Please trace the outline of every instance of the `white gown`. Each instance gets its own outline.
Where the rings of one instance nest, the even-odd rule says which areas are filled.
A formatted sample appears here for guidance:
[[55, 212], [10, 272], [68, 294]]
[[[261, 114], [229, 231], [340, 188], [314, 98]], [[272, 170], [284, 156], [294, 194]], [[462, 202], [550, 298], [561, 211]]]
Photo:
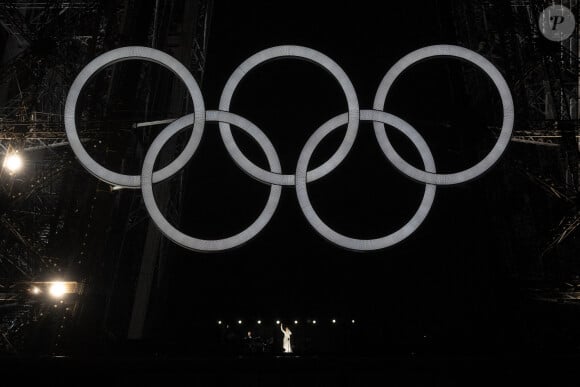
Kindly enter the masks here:
[[292, 353], [292, 349], [290, 339], [290, 335], [291, 337], [292, 333], [288, 328], [288, 332], [286, 332], [281, 326], [281, 330], [284, 335], [283, 342], [283, 351], [286, 353]]

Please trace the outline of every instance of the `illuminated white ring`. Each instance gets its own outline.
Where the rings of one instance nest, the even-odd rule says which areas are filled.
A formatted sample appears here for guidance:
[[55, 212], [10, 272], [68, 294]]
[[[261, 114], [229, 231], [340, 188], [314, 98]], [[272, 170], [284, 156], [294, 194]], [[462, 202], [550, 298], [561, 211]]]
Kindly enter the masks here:
[[[175, 121], [165, 128], [155, 139], [146, 154], [141, 175], [141, 187], [146, 208], [154, 223], [165, 236], [177, 244], [190, 250], [212, 252], [230, 249], [241, 245], [256, 236], [267, 224], [274, 214], [280, 199], [282, 187], [278, 185], [272, 185], [266, 205], [257, 219], [245, 230], [231, 237], [215, 240], [205, 240], [192, 237], [181, 232], [168, 222], [157, 206], [152, 187], [152, 177], [154, 165], [160, 151], [164, 145], [171, 137], [192, 123], [192, 113]], [[281, 172], [280, 163], [274, 147], [264, 133], [248, 120], [229, 112], [213, 111], [206, 111], [206, 121], [227, 122], [240, 128], [250, 135], [262, 148], [267, 158], [270, 168], [275, 172]]]
[[405, 56], [392, 66], [382, 80], [377, 91], [374, 101], [373, 110], [383, 110], [387, 94], [398, 76], [409, 67], [418, 62], [426, 59], [438, 57], [453, 57], [462, 59], [474, 64], [484, 71], [491, 79], [497, 88], [501, 98], [503, 110], [503, 119], [501, 131], [496, 143], [488, 155], [474, 166], [459, 172], [447, 174], [438, 174], [418, 169], [403, 160], [393, 147], [388, 139], [384, 126], [381, 122], [374, 121], [375, 134], [383, 151], [392, 164], [405, 175], [419, 182], [440, 185], [449, 185], [461, 183], [474, 179], [489, 169], [501, 156], [509, 143], [512, 132], [514, 120], [514, 107], [511, 92], [504, 78], [494, 65], [482, 56], [466, 48], [450, 45], [436, 45], [418, 49]]
[[[400, 242], [416, 231], [426, 217], [432, 206], [436, 189], [436, 185], [426, 184], [424, 194], [418, 210], [406, 224], [398, 230], [386, 236], [374, 239], [357, 239], [348, 237], [338, 233], [330, 228], [322, 221], [313, 208], [308, 195], [307, 188], [306, 173], [312, 153], [325, 136], [347, 122], [347, 115], [344, 113], [326, 122], [310, 137], [300, 155], [296, 170], [296, 191], [300, 207], [306, 218], [316, 231], [326, 239], [335, 244], [344, 248], [357, 251], [368, 251], [386, 248]], [[418, 150], [427, 171], [435, 172], [435, 165], [432, 155], [426, 142], [414, 128], [406, 122], [395, 116], [382, 111], [368, 110], [360, 110], [360, 118], [364, 121], [378, 121], [396, 128], [408, 137]]]
[[[308, 172], [308, 181], [314, 181], [326, 175], [338, 166], [345, 159], [353, 144], [358, 130], [359, 118], [359, 108], [358, 99], [352, 83], [344, 71], [332, 59], [317, 51], [306, 47], [291, 45], [278, 46], [263, 50], [252, 56], [242, 63], [231, 75], [225, 86], [220, 99], [219, 110], [229, 111], [231, 100], [237, 87], [245, 75], [256, 66], [275, 59], [284, 58], [292, 58], [303, 59], [314, 63], [322, 67], [334, 76], [345, 93], [348, 107], [348, 125], [344, 139], [337, 150], [330, 159], [315, 169]], [[220, 132], [226, 148], [239, 167], [255, 178], [265, 183], [283, 185], [294, 185], [295, 175], [275, 173], [262, 169], [250, 161], [241, 151], [234, 140], [229, 124], [220, 122]]]
[[138, 188], [140, 184], [140, 176], [122, 174], [114, 172], [97, 163], [85, 150], [79, 138], [75, 121], [75, 111], [79, 95], [86, 82], [98, 71], [106, 66], [122, 61], [134, 59], [141, 59], [159, 64], [167, 68], [183, 81], [192, 98], [195, 115], [190, 115], [190, 125], [194, 124], [191, 136], [182, 153], [167, 166], [153, 174], [153, 182], [159, 182], [175, 174], [187, 163], [194, 153], [202, 137], [205, 119], [205, 109], [203, 97], [196, 81], [186, 67], [173, 57], [163, 52], [151, 48], [136, 46], [130, 46], [112, 50], [99, 56], [86, 65], [73, 82], [66, 100], [64, 117], [65, 129], [68, 140], [73, 151], [80, 162], [90, 173], [101, 180], [110, 184], [130, 188]]

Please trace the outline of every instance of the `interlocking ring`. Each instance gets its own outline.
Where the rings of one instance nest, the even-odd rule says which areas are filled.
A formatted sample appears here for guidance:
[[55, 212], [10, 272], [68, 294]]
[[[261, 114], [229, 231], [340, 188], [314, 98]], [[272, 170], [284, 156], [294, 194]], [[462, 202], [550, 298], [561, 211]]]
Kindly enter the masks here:
[[[312, 153], [323, 138], [346, 122], [347, 118], [346, 114], [342, 114], [326, 122], [314, 132], [304, 147], [300, 155], [296, 170], [296, 190], [299, 203], [302, 210], [307, 219], [317, 232], [325, 238], [339, 246], [356, 251], [365, 251], [381, 249], [391, 246], [401, 241], [413, 233], [425, 219], [432, 206], [435, 194], [436, 185], [425, 184], [425, 191], [420, 206], [412, 218], [399, 230], [381, 238], [364, 240], [351, 238], [340, 234], [328, 227], [318, 216], [312, 206], [307, 193], [306, 172]], [[427, 171], [435, 172], [435, 164], [431, 153], [425, 141], [413, 127], [398, 117], [381, 111], [367, 110], [362, 110], [360, 118], [364, 121], [372, 121], [387, 124], [399, 130], [411, 140], [419, 152]]]
[[[326, 239], [341, 247], [357, 251], [368, 251], [386, 248], [403, 240], [416, 231], [426, 217], [433, 203], [437, 185], [459, 184], [475, 178], [493, 166], [505, 151], [511, 136], [514, 118], [513, 103], [510, 90], [500, 72], [488, 61], [477, 53], [458, 46], [436, 45], [417, 50], [400, 59], [385, 75], [375, 97], [373, 110], [359, 110], [358, 100], [353, 85], [344, 72], [335, 62], [320, 52], [302, 46], [279, 46], [261, 51], [242, 63], [229, 78], [221, 97], [218, 111], [206, 111], [199, 87], [191, 75], [177, 60], [157, 50], [144, 47], [127, 47], [113, 50], [96, 58], [83, 69], [72, 84], [65, 106], [65, 130], [73, 151], [83, 166], [96, 177], [108, 183], [130, 188], [141, 186], [145, 206], [153, 221], [165, 236], [177, 244], [195, 251], [222, 251], [241, 245], [256, 236], [267, 224], [276, 210], [283, 185], [294, 185], [301, 210], [314, 229]], [[463, 171], [450, 174], [437, 174], [433, 157], [425, 141], [413, 127], [400, 118], [383, 111], [386, 96], [398, 76], [413, 63], [435, 57], [455, 57], [474, 63], [490, 77], [498, 89], [502, 102], [504, 116], [500, 136], [490, 153], [476, 165]], [[156, 137], [145, 156], [141, 176], [124, 175], [106, 169], [89, 156], [82, 146], [76, 130], [75, 117], [76, 104], [82, 87], [97, 71], [110, 64], [127, 59], [145, 59], [167, 67], [183, 80], [191, 95], [195, 111], [171, 123]], [[331, 172], [343, 161], [354, 144], [360, 119], [373, 122], [376, 138], [388, 161], [405, 175], [425, 184], [425, 191], [419, 208], [410, 220], [398, 230], [386, 236], [368, 240], [351, 238], [340, 234], [330, 228], [318, 217], [308, 197], [307, 183], [320, 178]], [[157, 206], [153, 192], [153, 184], [168, 178], [178, 172], [192, 157], [200, 142], [206, 121], [219, 122], [221, 135], [227, 150], [237, 165], [254, 178], [271, 186], [266, 205], [257, 219], [245, 230], [231, 237], [215, 240], [203, 240], [186, 235], [170, 224]], [[237, 87], [247, 72], [260, 64], [274, 59], [289, 57], [308, 60], [324, 68], [334, 76], [344, 91], [349, 111], [333, 118], [324, 124], [311, 135], [300, 154], [295, 174], [282, 174], [280, 162], [274, 147], [266, 135], [250, 121], [229, 111], [231, 100]], [[386, 134], [384, 124], [396, 128], [409, 138], [420, 153], [425, 170], [419, 170], [402, 159], [393, 148]], [[338, 127], [347, 124], [346, 134], [336, 153], [318, 168], [308, 172], [308, 164], [314, 151], [322, 139]], [[162, 148], [172, 136], [193, 124], [193, 132], [183, 151], [172, 163], [158, 171], [153, 171], [155, 162]], [[270, 170], [264, 170], [248, 160], [235, 143], [230, 125], [240, 128], [251, 136], [260, 146], [266, 155]]]
[[199, 87], [192, 74], [177, 60], [171, 56], [161, 51], [146, 47], [136, 46], [130, 46], [112, 50], [99, 56], [86, 65], [76, 78], [71, 86], [66, 100], [64, 114], [65, 131], [72, 150], [84, 168], [101, 180], [110, 184], [128, 188], [138, 188], [140, 184], [140, 176], [122, 174], [111, 171], [97, 163], [85, 150], [78, 136], [75, 119], [77, 101], [83, 87], [98, 71], [107, 66], [118, 62], [135, 59], [140, 59], [160, 64], [170, 70], [185, 83], [187, 89], [192, 97], [195, 114], [190, 124], [194, 124], [191, 136], [183, 152], [172, 162], [164, 168], [154, 173], [153, 178], [154, 182], [160, 182], [176, 174], [192, 157], [201, 139], [204, 127], [205, 115], [204, 100]]
[[[331, 158], [308, 174], [308, 181], [314, 181], [326, 175], [342, 162], [352, 147], [358, 130], [359, 118], [359, 105], [354, 87], [345, 72], [331, 59], [325, 55], [312, 49], [300, 46], [276, 46], [262, 51], [252, 56], [241, 64], [231, 75], [225, 86], [220, 100], [219, 109], [223, 111], [229, 111], [231, 100], [237, 87], [245, 75], [257, 66], [269, 61], [282, 58], [294, 58], [306, 60], [316, 64], [323, 68], [333, 75], [343, 90], [347, 100], [348, 108], [348, 124], [345, 136], [340, 146]], [[275, 174], [257, 166], [245, 157], [236, 144], [228, 123], [220, 123], [220, 132], [227, 150], [238, 165], [246, 172], [258, 180], [269, 184], [294, 185], [295, 175], [285, 175]]]
[[391, 67], [381, 82], [376, 94], [373, 109], [378, 110], [383, 110], [388, 92], [398, 76], [415, 63], [431, 58], [440, 57], [456, 57], [475, 64], [487, 74], [493, 82], [498, 90], [501, 98], [503, 110], [503, 120], [500, 134], [495, 145], [486, 157], [474, 166], [463, 171], [450, 174], [437, 174], [433, 172], [419, 170], [402, 159], [393, 147], [388, 139], [383, 123], [379, 121], [374, 121], [375, 134], [383, 151], [391, 163], [400, 171], [407, 176], [419, 182], [440, 185], [448, 185], [457, 184], [471, 180], [479, 176], [493, 166], [499, 159], [504, 152], [510, 140], [514, 121], [514, 107], [510, 90], [505, 80], [497, 68], [481, 55], [462, 47], [447, 45], [435, 45], [422, 48], [408, 54]]
[[[269, 221], [273, 215], [280, 199], [282, 186], [278, 185], [271, 185], [270, 192], [265, 208], [257, 219], [245, 230], [231, 237], [217, 240], [205, 240], [192, 237], [181, 232], [168, 222], [159, 209], [155, 201], [152, 185], [153, 168], [160, 151], [169, 139], [174, 135], [191, 124], [192, 115], [190, 114], [175, 121], [168, 126], [156, 137], [145, 156], [141, 177], [141, 186], [145, 205], [152, 219], [163, 234], [176, 243], [186, 248], [196, 251], [218, 251], [230, 249], [241, 245], [257, 235]], [[248, 134], [260, 145], [266, 156], [271, 170], [275, 173], [281, 173], [280, 161], [272, 144], [264, 133], [248, 120], [229, 112], [215, 111], [206, 111], [206, 121], [227, 122], [243, 130]]]

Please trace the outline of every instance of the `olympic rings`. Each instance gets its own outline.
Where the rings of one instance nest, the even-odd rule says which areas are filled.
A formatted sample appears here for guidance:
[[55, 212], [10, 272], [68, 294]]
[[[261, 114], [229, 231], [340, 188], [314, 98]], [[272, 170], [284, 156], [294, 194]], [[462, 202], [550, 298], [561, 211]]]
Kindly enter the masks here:
[[386, 74], [380, 84], [375, 97], [373, 109], [378, 110], [383, 110], [387, 94], [398, 76], [415, 63], [431, 58], [440, 57], [456, 57], [475, 64], [489, 76], [498, 90], [501, 98], [503, 110], [503, 121], [500, 134], [495, 145], [487, 156], [476, 165], [463, 171], [450, 174], [437, 174], [419, 170], [402, 159], [389, 142], [383, 124], [378, 121], [374, 121], [375, 134], [385, 155], [397, 169], [407, 176], [419, 182], [440, 185], [452, 185], [472, 180], [491, 168], [504, 152], [510, 140], [514, 121], [514, 106], [510, 90], [505, 80], [497, 68], [481, 55], [462, 47], [447, 45], [435, 45], [422, 48], [410, 53], [398, 61]]
[[[303, 213], [314, 229], [326, 239], [344, 248], [357, 251], [367, 251], [385, 248], [393, 245], [401, 241], [413, 233], [425, 219], [432, 206], [435, 194], [436, 185], [425, 184], [425, 191], [420, 206], [412, 218], [399, 230], [381, 238], [365, 240], [352, 238], [339, 234], [326, 225], [318, 216], [312, 206], [308, 196], [306, 181], [306, 172], [312, 153], [325, 136], [346, 123], [347, 118], [346, 114], [342, 114], [326, 122], [314, 132], [305, 145], [300, 155], [296, 170], [296, 191], [299, 203]], [[373, 121], [391, 125], [407, 136], [413, 143], [419, 152], [427, 171], [435, 172], [435, 164], [427, 143], [413, 127], [398, 117], [381, 111], [369, 110], [362, 110], [360, 118], [364, 121]]]
[[97, 178], [110, 184], [128, 188], [138, 188], [140, 184], [140, 177], [122, 174], [111, 171], [97, 163], [85, 150], [78, 136], [75, 119], [76, 105], [82, 88], [97, 71], [109, 65], [122, 61], [134, 59], [140, 59], [160, 64], [173, 72], [184, 82], [193, 100], [195, 114], [190, 124], [194, 124], [193, 131], [185, 149], [174, 161], [153, 175], [154, 182], [163, 181], [178, 172], [189, 160], [193, 155], [201, 139], [204, 127], [205, 115], [205, 109], [203, 97], [197, 83], [190, 72], [177, 60], [164, 52], [150, 48], [137, 46], [130, 46], [112, 50], [99, 56], [86, 65], [76, 78], [70, 88], [65, 105], [64, 121], [66, 134], [72, 149], [81, 164]]
[[[346, 133], [342, 143], [331, 158], [308, 174], [308, 181], [314, 181], [324, 176], [333, 170], [347, 155], [353, 145], [358, 130], [359, 114], [359, 105], [354, 87], [345, 72], [331, 59], [325, 55], [309, 48], [298, 46], [276, 46], [262, 51], [252, 56], [241, 64], [232, 74], [226, 84], [220, 100], [219, 109], [223, 111], [229, 111], [231, 100], [238, 85], [247, 73], [260, 64], [279, 58], [296, 58], [310, 61], [324, 68], [334, 76], [344, 91], [348, 105], [348, 124]], [[274, 174], [257, 166], [247, 159], [237, 146], [227, 123], [220, 123], [220, 133], [228, 151], [240, 167], [252, 176], [261, 181], [269, 184], [294, 185], [295, 175]]]
[[[320, 52], [302, 46], [278, 46], [261, 51], [243, 62], [229, 78], [220, 99], [219, 110], [206, 111], [202, 94], [193, 76], [175, 59], [161, 51], [144, 47], [125, 47], [110, 51], [94, 59], [79, 74], [71, 86], [65, 105], [65, 130], [73, 151], [83, 166], [96, 177], [108, 183], [129, 188], [141, 187], [145, 206], [153, 221], [165, 236], [177, 244], [195, 251], [222, 251], [239, 246], [256, 236], [272, 218], [281, 197], [282, 185], [294, 185], [301, 210], [314, 229], [326, 239], [341, 247], [357, 251], [366, 251], [386, 248], [403, 240], [415, 232], [425, 219], [434, 201], [436, 186], [462, 183], [474, 179], [493, 166], [505, 151], [511, 136], [514, 120], [513, 102], [510, 90], [500, 72], [486, 59], [477, 53], [461, 47], [448, 45], [436, 45], [417, 50], [403, 57], [386, 73], [375, 95], [373, 110], [360, 110], [354, 87], [344, 71], [332, 60]], [[453, 57], [469, 61], [483, 70], [495, 84], [501, 97], [504, 116], [500, 135], [491, 152], [473, 167], [453, 174], [437, 174], [433, 157], [428, 146], [416, 129], [400, 118], [383, 111], [386, 97], [397, 77], [412, 64], [434, 57]], [[125, 175], [108, 170], [93, 160], [83, 147], [77, 133], [75, 119], [76, 104], [83, 86], [97, 71], [110, 64], [129, 59], [142, 59], [160, 64], [170, 69], [185, 83], [193, 101], [194, 113], [181, 117], [169, 125], [156, 137], [145, 156], [141, 176]], [[406, 176], [425, 184], [425, 191], [417, 212], [404, 226], [389, 235], [374, 239], [355, 239], [340, 234], [330, 228], [318, 217], [308, 197], [307, 183], [319, 179], [332, 171], [343, 161], [354, 144], [360, 120], [373, 121], [375, 136], [388, 161]], [[153, 185], [174, 175], [189, 162], [200, 143], [206, 121], [219, 122], [221, 136], [228, 151], [235, 163], [252, 177], [271, 186], [266, 205], [256, 220], [242, 232], [227, 238], [215, 240], [203, 240], [184, 234], [169, 223], [157, 206], [153, 192]], [[249, 120], [228, 111], [234, 92], [246, 73], [262, 63], [279, 58], [289, 57], [306, 60], [321, 66], [334, 76], [344, 91], [349, 111], [329, 120], [313, 133], [300, 153], [295, 174], [282, 174], [280, 162], [274, 147], [266, 135]], [[411, 140], [421, 155], [425, 170], [415, 168], [402, 159], [392, 146], [386, 134], [384, 124], [395, 127]], [[337, 151], [324, 164], [308, 172], [308, 164], [315, 149], [326, 135], [345, 123], [347, 127], [345, 136]], [[269, 170], [262, 169], [247, 159], [234, 141], [230, 125], [234, 125], [247, 133], [260, 145], [268, 160]], [[166, 167], [154, 172], [154, 165], [164, 144], [174, 135], [192, 124], [192, 134], [181, 154]]]
[[[234, 248], [246, 242], [255, 236], [262, 230], [272, 217], [279, 202], [282, 187], [278, 185], [271, 185], [270, 192], [265, 208], [257, 219], [245, 230], [231, 237], [217, 240], [205, 240], [194, 238], [182, 233], [167, 221], [156, 204], [152, 187], [152, 178], [154, 165], [161, 149], [172, 136], [191, 124], [192, 114], [183, 117], [173, 122], [158, 135], [150, 147], [145, 157], [141, 177], [141, 187], [146, 208], [154, 222], [164, 235], [176, 243], [186, 248], [196, 251], [219, 251]], [[215, 111], [206, 111], [206, 121], [227, 122], [240, 128], [253, 137], [263, 150], [266, 156], [271, 170], [276, 173], [281, 173], [280, 162], [275, 150], [267, 136], [248, 120], [229, 112]]]

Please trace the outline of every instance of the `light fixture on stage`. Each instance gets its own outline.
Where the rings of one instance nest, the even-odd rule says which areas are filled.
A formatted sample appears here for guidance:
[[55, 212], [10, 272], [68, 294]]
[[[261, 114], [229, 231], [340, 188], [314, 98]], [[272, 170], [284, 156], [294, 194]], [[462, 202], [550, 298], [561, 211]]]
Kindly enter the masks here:
[[242, 320], [238, 320], [238, 324], [241, 325], [242, 324]]
[[18, 151], [13, 151], [15, 152], [8, 153], [5, 157], [3, 163], [3, 168], [7, 170], [11, 175], [16, 173], [22, 169], [23, 165], [23, 160]]
[[352, 322], [350, 323], [355, 324], [355, 320], [354, 319], [350, 321]]
[[336, 322], [335, 318], [334, 320], [333, 318], [332, 323], [335, 324]]
[[312, 323], [313, 324], [315, 325], [317, 323], [316, 320], [313, 320]]
[[259, 326], [261, 324], [261, 320], [258, 320], [257, 323]]
[[280, 324], [280, 320], [277, 320], [276, 323], [276, 325], [279, 325]]
[[220, 320], [219, 319], [217, 323], [219, 324], [217, 325], [222, 325], [222, 321]]
[[30, 290], [31, 293], [37, 295], [41, 293], [41, 289], [37, 286], [33, 286]]
[[295, 319], [294, 324], [298, 324], [298, 321], [296, 320]]

